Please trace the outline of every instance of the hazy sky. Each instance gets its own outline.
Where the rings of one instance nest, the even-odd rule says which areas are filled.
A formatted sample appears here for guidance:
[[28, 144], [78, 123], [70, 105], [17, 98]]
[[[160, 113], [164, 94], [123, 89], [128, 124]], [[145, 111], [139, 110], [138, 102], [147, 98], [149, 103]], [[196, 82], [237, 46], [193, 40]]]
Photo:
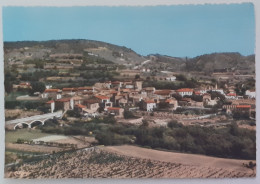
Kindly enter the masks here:
[[168, 6], [142, 7], [39, 7], [3, 7], [3, 25], [4, 41], [44, 40], [61, 39], [84, 39], [97, 40], [128, 47], [140, 54], [144, 55], [157, 53], [171, 56], [186, 57], [184, 56], [192, 57], [204, 54], [216, 52], [239, 52], [244, 55], [249, 55], [254, 53], [255, 41], [255, 27], [254, 8], [252, 4], [247, 3], [243, 4], [221, 5], [200, 5]]

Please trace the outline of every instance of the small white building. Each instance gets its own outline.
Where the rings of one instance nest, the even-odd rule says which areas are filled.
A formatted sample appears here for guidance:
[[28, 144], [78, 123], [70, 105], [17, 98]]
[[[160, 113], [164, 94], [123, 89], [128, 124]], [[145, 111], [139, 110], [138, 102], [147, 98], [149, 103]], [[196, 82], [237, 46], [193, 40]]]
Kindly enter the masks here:
[[60, 99], [62, 97], [61, 92], [61, 90], [57, 89], [45, 89], [45, 90], [41, 95], [42, 98], [50, 98], [48, 97], [55, 99]]
[[224, 90], [222, 89], [213, 89], [210, 91], [218, 92], [223, 95], [225, 95]]
[[52, 87], [52, 85], [45, 85], [46, 89], [51, 89]]
[[200, 89], [199, 91], [202, 95], [207, 93], [209, 90], [207, 89]]
[[256, 94], [255, 90], [246, 90], [245, 95], [249, 97], [247, 98], [256, 98]]
[[126, 84], [125, 87], [127, 89], [133, 89], [134, 87], [134, 85], [132, 84]]
[[237, 97], [236, 93], [227, 93], [229, 94], [225, 95], [226, 99], [233, 100], [237, 99]]
[[183, 97], [184, 96], [192, 96], [192, 95], [194, 91], [193, 89], [187, 88], [181, 88], [183, 89], [179, 89], [175, 91]]
[[51, 109], [51, 113], [53, 113], [55, 109], [55, 101], [53, 100], [49, 101], [45, 104], [49, 104]]
[[150, 73], [151, 70], [148, 68], [143, 68], [142, 71], [145, 72]]
[[145, 110], [149, 112], [153, 111], [156, 107], [156, 102], [155, 104], [154, 100], [147, 100], [145, 101], [144, 102], [144, 106], [143, 106]]
[[176, 77], [174, 76], [170, 77], [166, 77], [166, 80], [169, 81], [175, 81], [176, 79]]

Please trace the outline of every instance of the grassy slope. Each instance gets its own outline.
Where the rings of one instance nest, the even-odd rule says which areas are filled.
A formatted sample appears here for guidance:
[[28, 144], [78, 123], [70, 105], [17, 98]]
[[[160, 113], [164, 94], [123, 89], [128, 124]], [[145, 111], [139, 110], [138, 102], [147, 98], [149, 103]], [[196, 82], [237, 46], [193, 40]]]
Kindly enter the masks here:
[[5, 142], [7, 143], [11, 143], [16, 142], [18, 138], [23, 139], [29, 140], [39, 138], [50, 135], [52, 134], [43, 133], [42, 134], [40, 130], [36, 130], [30, 129], [32, 130], [23, 129], [19, 129], [21, 130], [11, 131], [6, 131]]

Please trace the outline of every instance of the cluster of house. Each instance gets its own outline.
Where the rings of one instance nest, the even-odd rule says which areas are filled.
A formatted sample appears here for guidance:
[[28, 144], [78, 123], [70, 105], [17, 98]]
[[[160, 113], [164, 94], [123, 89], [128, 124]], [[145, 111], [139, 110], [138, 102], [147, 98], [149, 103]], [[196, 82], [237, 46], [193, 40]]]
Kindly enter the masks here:
[[[198, 107], [213, 106], [217, 104], [220, 99], [216, 97], [212, 100], [212, 96], [208, 93], [209, 89], [196, 89], [184, 88], [176, 90], [157, 90], [153, 87], [149, 87], [143, 88], [142, 85], [143, 81], [139, 80], [132, 81], [109, 81], [101, 83], [97, 83], [93, 86], [89, 87], [67, 88], [59, 89], [46, 89], [40, 96], [51, 100], [47, 102], [52, 112], [59, 109], [65, 111], [75, 109], [84, 114], [94, 115], [99, 111], [104, 111], [122, 118], [125, 107], [137, 107], [147, 111], [153, 111], [159, 109], [163, 109], [169, 111], [173, 111], [182, 106], [189, 106]], [[218, 92], [222, 94], [231, 101], [239, 101], [241, 97], [237, 96], [234, 91], [227, 94], [221, 89], [211, 89], [209, 90]], [[191, 98], [192, 95], [200, 96], [203, 101], [196, 101]], [[255, 98], [255, 92], [251, 91], [248, 94], [248, 98]], [[248, 105], [247, 108], [251, 105], [242, 103], [236, 105]], [[182, 98], [177, 100], [175, 94]]]

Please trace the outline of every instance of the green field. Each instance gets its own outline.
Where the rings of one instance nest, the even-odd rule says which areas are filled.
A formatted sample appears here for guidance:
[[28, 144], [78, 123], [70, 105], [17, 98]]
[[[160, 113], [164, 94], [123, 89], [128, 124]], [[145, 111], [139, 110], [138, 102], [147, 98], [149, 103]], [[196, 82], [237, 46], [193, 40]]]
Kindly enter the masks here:
[[19, 96], [28, 95], [28, 93], [23, 91], [14, 91], [16, 92], [11, 92], [9, 95], [5, 96], [5, 101], [12, 101], [17, 100], [15, 99]]
[[41, 130], [33, 129], [19, 129], [15, 131], [6, 131], [5, 136], [5, 142], [7, 143], [11, 143], [16, 142], [18, 138], [28, 140], [35, 139], [43, 137], [50, 135], [52, 135], [47, 133], [42, 133]]

